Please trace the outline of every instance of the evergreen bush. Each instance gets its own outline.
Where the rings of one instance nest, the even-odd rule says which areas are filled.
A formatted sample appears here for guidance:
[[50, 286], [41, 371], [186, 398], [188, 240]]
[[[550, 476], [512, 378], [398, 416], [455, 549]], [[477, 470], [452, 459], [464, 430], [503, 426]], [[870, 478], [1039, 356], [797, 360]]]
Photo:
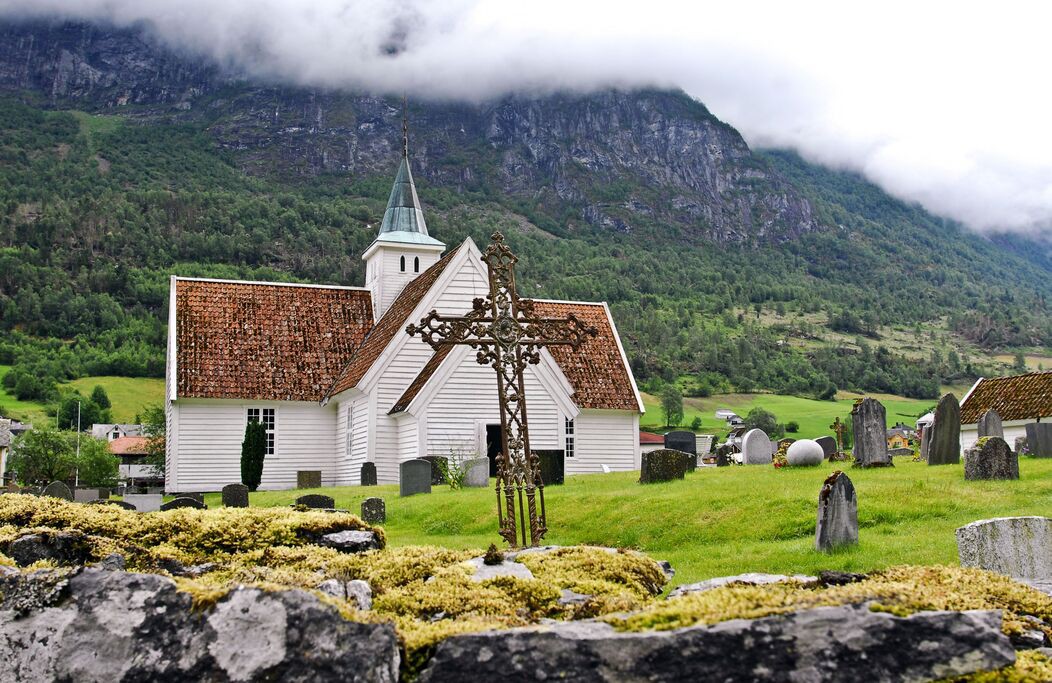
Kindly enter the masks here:
[[245, 436], [242, 444], [241, 463], [241, 473], [242, 483], [248, 487], [250, 491], [256, 491], [260, 483], [266, 450], [266, 429], [259, 421], [251, 421], [246, 425]]

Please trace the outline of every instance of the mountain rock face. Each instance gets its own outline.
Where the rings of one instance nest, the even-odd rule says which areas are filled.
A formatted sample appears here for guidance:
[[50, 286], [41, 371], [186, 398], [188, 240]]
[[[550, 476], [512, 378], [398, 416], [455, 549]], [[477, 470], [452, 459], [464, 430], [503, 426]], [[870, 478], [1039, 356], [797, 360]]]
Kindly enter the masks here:
[[[659, 225], [679, 231], [683, 237], [733, 241], [786, 241], [820, 228], [810, 203], [762, 159], [754, 155], [740, 135], [682, 92], [648, 91], [604, 91], [588, 95], [513, 96], [480, 104], [413, 102], [410, 107], [411, 152], [417, 177], [453, 191], [504, 195], [563, 209], [578, 221], [605, 229], [627, 232]], [[39, 93], [49, 106], [76, 108], [157, 120], [195, 121], [207, 126], [217, 145], [230, 152], [247, 173], [310, 178], [322, 174], [344, 174], [352, 178], [391, 173], [401, 147], [401, 106], [395, 98], [259, 84], [197, 58], [176, 54], [142, 32], [77, 25], [20, 24], [0, 27], [0, 91]]]

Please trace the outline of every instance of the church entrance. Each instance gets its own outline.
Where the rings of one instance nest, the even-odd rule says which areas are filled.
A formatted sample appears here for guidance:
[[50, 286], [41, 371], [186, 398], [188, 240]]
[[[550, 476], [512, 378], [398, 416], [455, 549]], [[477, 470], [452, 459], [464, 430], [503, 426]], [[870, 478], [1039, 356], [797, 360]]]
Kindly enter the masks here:
[[497, 457], [501, 450], [502, 444], [502, 426], [499, 424], [490, 424], [486, 426], [486, 436], [487, 456], [489, 460], [489, 475], [494, 478], [497, 474]]

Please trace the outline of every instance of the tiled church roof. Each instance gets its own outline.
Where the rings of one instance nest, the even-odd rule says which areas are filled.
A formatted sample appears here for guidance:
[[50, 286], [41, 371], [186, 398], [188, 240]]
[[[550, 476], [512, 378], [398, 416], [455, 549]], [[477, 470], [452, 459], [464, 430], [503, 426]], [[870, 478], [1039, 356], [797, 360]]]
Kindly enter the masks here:
[[176, 377], [178, 398], [238, 398], [252, 400], [320, 400], [372, 327], [370, 292], [351, 288], [186, 279], [176, 279]]
[[982, 414], [992, 408], [997, 412], [1002, 421], [1027, 420], [1052, 416], [1052, 371], [1046, 371], [1013, 376], [980, 380], [967, 397], [961, 406], [961, 424], [976, 424]]

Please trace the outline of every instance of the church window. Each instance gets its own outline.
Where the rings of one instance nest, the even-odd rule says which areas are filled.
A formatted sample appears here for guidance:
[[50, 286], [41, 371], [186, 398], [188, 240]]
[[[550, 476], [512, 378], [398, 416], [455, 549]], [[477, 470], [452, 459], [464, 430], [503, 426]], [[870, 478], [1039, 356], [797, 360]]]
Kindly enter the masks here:
[[345, 446], [346, 450], [346, 454], [349, 458], [352, 453], [353, 429], [353, 425], [352, 406], [347, 406], [346, 411], [346, 442]]
[[405, 272], [406, 270], [406, 260], [404, 255], [400, 257], [400, 268], [401, 272]]
[[270, 456], [274, 455], [275, 449], [275, 429], [276, 421], [274, 408], [249, 408], [247, 412], [247, 418], [249, 422], [259, 422], [263, 424], [266, 432], [266, 448], [265, 455]]
[[419, 257], [414, 257], [414, 272], [419, 274], [420, 270], [420, 262]]
[[575, 453], [575, 427], [573, 419], [565, 418], [565, 457], [570, 458], [574, 457]]

